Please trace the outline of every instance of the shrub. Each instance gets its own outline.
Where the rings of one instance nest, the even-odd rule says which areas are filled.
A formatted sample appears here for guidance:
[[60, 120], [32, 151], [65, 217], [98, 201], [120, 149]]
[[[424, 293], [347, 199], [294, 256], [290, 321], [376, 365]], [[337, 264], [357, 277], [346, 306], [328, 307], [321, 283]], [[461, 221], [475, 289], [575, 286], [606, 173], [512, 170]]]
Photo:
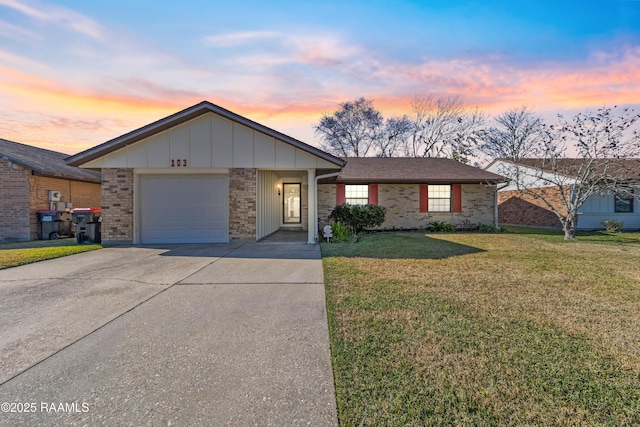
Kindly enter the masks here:
[[365, 229], [381, 225], [385, 221], [386, 208], [375, 205], [356, 205], [344, 204], [335, 207], [331, 213], [329, 218], [337, 222], [339, 222], [348, 226], [354, 234], [357, 234]]
[[616, 220], [610, 219], [606, 219], [608, 220], [604, 220], [600, 223], [606, 228], [604, 229], [608, 232], [616, 232], [620, 231], [621, 228], [624, 227], [624, 222]]
[[491, 233], [500, 232], [501, 230], [491, 225], [485, 224], [478, 224], [475, 228], [476, 231], [483, 233]]
[[427, 231], [434, 232], [455, 232], [456, 228], [452, 225], [443, 221], [432, 221], [427, 227]]
[[332, 225], [332, 231], [333, 235], [332, 242], [346, 242], [350, 240], [350, 236], [351, 234], [349, 228], [340, 222], [336, 222], [336, 223]]

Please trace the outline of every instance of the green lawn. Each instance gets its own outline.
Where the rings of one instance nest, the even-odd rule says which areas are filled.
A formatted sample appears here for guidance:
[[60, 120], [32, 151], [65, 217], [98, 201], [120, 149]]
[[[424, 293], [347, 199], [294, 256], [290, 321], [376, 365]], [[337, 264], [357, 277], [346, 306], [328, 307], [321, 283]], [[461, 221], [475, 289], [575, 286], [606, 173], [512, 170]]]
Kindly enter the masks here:
[[579, 242], [564, 242], [561, 235], [519, 230], [524, 233], [474, 234], [385, 233], [366, 235], [357, 243], [322, 244], [331, 344], [340, 423], [346, 425], [640, 425], [640, 234], [579, 235]]
[[78, 245], [75, 239], [65, 239], [21, 242], [11, 243], [4, 243], [0, 244], [0, 269], [46, 260], [102, 248], [102, 246], [97, 244], [88, 244]]

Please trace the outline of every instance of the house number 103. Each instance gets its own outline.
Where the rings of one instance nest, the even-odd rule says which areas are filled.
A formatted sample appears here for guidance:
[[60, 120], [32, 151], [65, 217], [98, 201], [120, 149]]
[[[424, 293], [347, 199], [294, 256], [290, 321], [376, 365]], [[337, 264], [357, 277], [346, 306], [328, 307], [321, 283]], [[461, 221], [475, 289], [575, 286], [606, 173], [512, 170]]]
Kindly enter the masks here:
[[187, 160], [185, 159], [172, 159], [171, 162], [171, 167], [186, 167], [187, 165]]

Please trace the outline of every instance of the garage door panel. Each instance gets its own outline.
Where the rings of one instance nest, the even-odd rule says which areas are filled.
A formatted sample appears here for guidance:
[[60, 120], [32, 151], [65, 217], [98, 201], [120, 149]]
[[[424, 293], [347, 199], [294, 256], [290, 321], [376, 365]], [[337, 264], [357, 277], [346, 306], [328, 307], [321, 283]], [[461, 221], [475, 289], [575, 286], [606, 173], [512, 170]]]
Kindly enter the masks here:
[[221, 243], [228, 242], [228, 178], [224, 176], [202, 175], [169, 175], [165, 176], [142, 176], [140, 183], [140, 231], [142, 243]]

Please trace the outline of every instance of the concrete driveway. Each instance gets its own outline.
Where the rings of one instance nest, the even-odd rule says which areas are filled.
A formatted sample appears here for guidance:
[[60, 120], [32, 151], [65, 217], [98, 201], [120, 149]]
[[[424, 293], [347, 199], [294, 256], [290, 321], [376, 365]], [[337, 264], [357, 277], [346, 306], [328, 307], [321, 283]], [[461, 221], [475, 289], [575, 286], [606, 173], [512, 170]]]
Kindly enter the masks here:
[[318, 245], [256, 244], [110, 248], [0, 271], [0, 425], [337, 425], [333, 380], [330, 359], [322, 270]]

